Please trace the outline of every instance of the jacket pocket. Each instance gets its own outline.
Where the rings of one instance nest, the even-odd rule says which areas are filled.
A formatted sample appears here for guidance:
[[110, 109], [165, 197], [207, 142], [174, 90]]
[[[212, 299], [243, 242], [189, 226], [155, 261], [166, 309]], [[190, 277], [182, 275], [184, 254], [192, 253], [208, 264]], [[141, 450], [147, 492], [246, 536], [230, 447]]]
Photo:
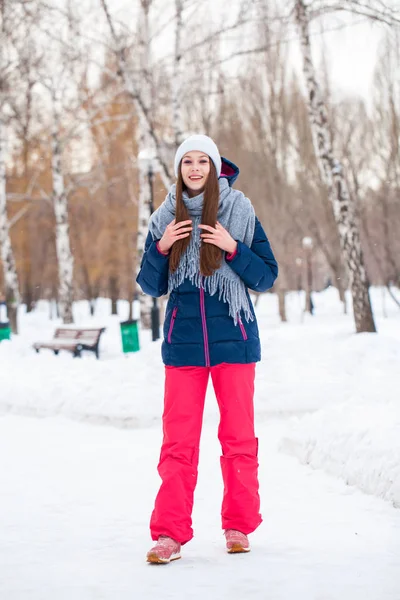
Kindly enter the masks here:
[[247, 333], [245, 329], [244, 325], [242, 321], [239, 316], [239, 320], [238, 320], [242, 335], [244, 341], [247, 341], [248, 338]]
[[176, 319], [176, 316], [178, 311], [178, 307], [174, 307], [171, 318], [168, 334], [167, 340], [170, 345], [172, 343], [171, 340], [174, 327]]

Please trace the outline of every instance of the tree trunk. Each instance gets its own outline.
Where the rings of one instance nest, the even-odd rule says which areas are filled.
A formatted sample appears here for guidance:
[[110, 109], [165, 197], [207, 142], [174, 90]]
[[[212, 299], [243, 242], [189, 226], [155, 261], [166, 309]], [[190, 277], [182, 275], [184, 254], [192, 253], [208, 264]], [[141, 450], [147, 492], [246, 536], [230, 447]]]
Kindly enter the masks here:
[[279, 288], [278, 288], [277, 292], [278, 296], [279, 310], [279, 314], [282, 322], [287, 322], [286, 305], [286, 290]]
[[26, 312], [29, 313], [32, 311], [34, 304], [34, 297], [32, 279], [32, 255], [30, 211], [29, 210], [25, 218], [24, 226], [25, 232], [22, 245], [22, 250], [24, 266], [20, 273], [22, 297], [21, 300], [26, 306]]
[[133, 320], [133, 303], [135, 298], [136, 292], [136, 288], [135, 281], [134, 277], [129, 277], [128, 284], [128, 291], [127, 289], [128, 299], [129, 308], [128, 315], [128, 320]]
[[18, 305], [14, 300], [13, 296], [6, 297], [7, 312], [8, 318], [10, 325], [11, 330], [14, 334], [18, 334]]
[[311, 290], [312, 289], [308, 288], [306, 289], [305, 308], [305, 312], [307, 312], [312, 315], [313, 313], [312, 307]]
[[52, 292], [52, 296], [50, 300], [49, 301], [49, 316], [50, 320], [52, 320], [60, 318], [60, 314], [58, 298], [57, 299], [58, 290], [53, 288]]
[[309, 32], [309, 17], [304, 0], [296, 0], [296, 18], [300, 33], [303, 58], [303, 68], [306, 80], [308, 92], [308, 110], [314, 145], [321, 176], [328, 189], [329, 199], [332, 203], [340, 240], [341, 250], [348, 270], [353, 301], [353, 308], [356, 332], [376, 332], [370, 301], [368, 283], [360, 242], [359, 229], [356, 220], [354, 204], [350, 196], [342, 165], [334, 156], [330, 135], [327, 112], [317, 80], [311, 52]]
[[95, 296], [94, 286], [92, 286], [89, 269], [88, 263], [86, 259], [86, 255], [83, 246], [79, 227], [75, 221], [73, 224], [75, 235], [75, 257], [79, 256], [79, 259], [81, 264], [81, 268], [85, 289], [85, 296], [89, 303], [90, 311], [90, 315], [93, 316], [94, 315], [96, 299]]
[[347, 305], [345, 291], [346, 291], [344, 281], [342, 270], [342, 265], [338, 265], [333, 267], [333, 273], [335, 281], [335, 287], [337, 287], [339, 295], [339, 298], [343, 305], [344, 314], [347, 314]]
[[118, 289], [118, 282], [116, 277], [114, 276], [110, 276], [109, 281], [109, 287], [111, 302], [111, 314], [114, 315], [118, 315], [118, 309], [117, 304], [119, 296]]
[[52, 152], [52, 167], [53, 189], [52, 197], [56, 221], [56, 249], [58, 264], [59, 286], [59, 291], [58, 295], [61, 317], [64, 324], [73, 323], [73, 314], [72, 310], [73, 300], [73, 257], [70, 248], [68, 213], [68, 199], [65, 191], [64, 180], [62, 169], [62, 149], [60, 139], [60, 128], [59, 118], [60, 112], [57, 105], [57, 99], [53, 97]]
[[6, 139], [6, 132], [5, 127], [0, 114], [0, 243], [1, 259], [3, 268], [5, 287], [5, 293], [8, 311], [8, 315], [13, 333], [18, 333], [18, 326], [17, 315], [20, 298], [15, 260], [11, 244], [10, 231], [7, 209], [6, 186], [6, 166], [5, 161]]
[[339, 295], [339, 296], [341, 303], [342, 301], [344, 314], [347, 314], [347, 304], [344, 286], [342, 284], [340, 279], [337, 284]]
[[305, 311], [313, 315], [313, 306], [311, 294], [312, 292], [312, 263], [311, 250], [307, 250], [306, 253], [306, 296]]
[[90, 298], [89, 301], [90, 315], [93, 316], [95, 315], [96, 302], [96, 298]]
[[26, 307], [26, 312], [29, 313], [32, 311], [34, 304], [33, 290], [30, 279], [30, 273], [26, 273], [27, 279], [24, 286], [23, 293], [23, 302], [25, 303]]

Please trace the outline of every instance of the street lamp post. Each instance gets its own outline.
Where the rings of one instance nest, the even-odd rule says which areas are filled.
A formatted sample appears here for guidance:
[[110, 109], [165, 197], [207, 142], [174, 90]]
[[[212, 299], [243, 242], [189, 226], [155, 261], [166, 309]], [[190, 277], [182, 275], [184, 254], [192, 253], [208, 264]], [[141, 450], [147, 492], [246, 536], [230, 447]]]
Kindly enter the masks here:
[[295, 263], [297, 268], [297, 275], [296, 273], [297, 279], [297, 291], [300, 293], [302, 290], [302, 266], [303, 262], [302, 258], [298, 257], [295, 259]]

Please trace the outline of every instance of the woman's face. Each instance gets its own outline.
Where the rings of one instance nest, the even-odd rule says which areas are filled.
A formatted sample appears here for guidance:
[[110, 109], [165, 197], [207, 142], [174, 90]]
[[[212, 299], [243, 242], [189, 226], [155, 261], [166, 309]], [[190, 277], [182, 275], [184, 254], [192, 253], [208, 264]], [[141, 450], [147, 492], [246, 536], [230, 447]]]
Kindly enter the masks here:
[[208, 155], [198, 151], [191, 151], [185, 154], [181, 162], [181, 168], [182, 178], [190, 198], [197, 195], [204, 191], [205, 185], [210, 172], [210, 159]]

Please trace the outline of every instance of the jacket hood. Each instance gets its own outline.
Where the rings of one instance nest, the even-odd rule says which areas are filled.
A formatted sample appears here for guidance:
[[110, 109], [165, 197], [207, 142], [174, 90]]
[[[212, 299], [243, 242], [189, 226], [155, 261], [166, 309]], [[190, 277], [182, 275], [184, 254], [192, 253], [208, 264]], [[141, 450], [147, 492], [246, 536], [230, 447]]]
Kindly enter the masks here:
[[239, 168], [234, 163], [227, 159], [223, 157], [221, 157], [222, 162], [220, 178], [225, 178], [228, 180], [229, 186], [232, 186], [235, 182], [240, 172]]

